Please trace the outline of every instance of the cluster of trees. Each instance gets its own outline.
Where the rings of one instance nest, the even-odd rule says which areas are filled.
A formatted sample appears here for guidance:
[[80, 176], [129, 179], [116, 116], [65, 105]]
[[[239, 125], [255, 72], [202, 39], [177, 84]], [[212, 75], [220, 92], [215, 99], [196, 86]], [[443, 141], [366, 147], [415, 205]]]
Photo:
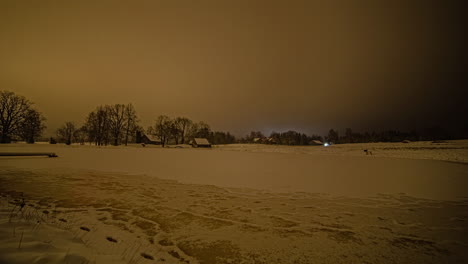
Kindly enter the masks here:
[[346, 128], [344, 135], [340, 136], [339, 132], [333, 129], [330, 129], [326, 138], [327, 141], [338, 144], [341, 143], [358, 143], [381, 142], [401, 142], [405, 140], [416, 141], [444, 140], [453, 139], [447, 131], [440, 127], [434, 127], [430, 128], [427, 128], [420, 131], [416, 131], [404, 132], [396, 130], [388, 130], [376, 132], [377, 131], [358, 133], [360, 132], [355, 132], [350, 128]]
[[78, 127], [72, 122], [67, 122], [56, 131], [59, 142], [70, 144], [74, 142], [84, 144], [84, 142], [89, 142], [100, 146], [112, 144], [113, 145], [128, 144], [130, 139], [134, 137], [135, 131], [139, 129], [136, 111], [132, 104], [116, 104], [110, 105], [99, 106], [88, 115], [83, 126]]
[[33, 103], [28, 100], [24, 97], [9, 91], [0, 91], [0, 143], [9, 143], [13, 140], [17, 140], [22, 139], [29, 143], [34, 143], [42, 134], [45, 127], [44, 123], [45, 119], [42, 114], [33, 108]]
[[290, 131], [285, 132], [281, 133], [273, 132], [271, 133], [270, 138], [272, 139], [272, 143], [276, 144], [289, 145], [310, 145], [313, 140], [316, 140], [323, 141], [322, 137], [320, 136], [315, 135], [309, 136], [305, 134], [290, 130]]
[[180, 117], [172, 118], [165, 115], [161, 115], [156, 118], [155, 124], [147, 129], [146, 133], [154, 136], [160, 139], [161, 144], [163, 147], [168, 144], [183, 144], [188, 143], [189, 140], [193, 138], [206, 138], [213, 144], [226, 144], [235, 143], [236, 141], [235, 137], [228, 133], [217, 131], [213, 132], [208, 124], [202, 121], [198, 122], [195, 122], [185, 117]]
[[268, 138], [262, 132], [258, 131], [251, 131], [250, 134], [240, 139], [239, 142], [244, 143], [259, 143], [267, 144], [290, 145], [310, 145], [314, 139], [315, 140], [323, 141], [323, 137], [316, 135], [309, 136], [303, 133], [298, 132], [296, 131], [291, 130], [284, 132], [272, 132]]
[[228, 132], [224, 132], [216, 131], [215, 132], [211, 132], [209, 136], [208, 137], [209, 142], [216, 145], [221, 144], [232, 144], [237, 143], [237, 141], [236, 137], [232, 135]]
[[[137, 136], [145, 134], [155, 136], [160, 142], [163, 147], [169, 144], [187, 144], [191, 138], [206, 138], [213, 144], [227, 144], [236, 142], [235, 137], [228, 133], [220, 132], [213, 132], [208, 124], [204, 122], [195, 122], [185, 117], [180, 117], [172, 118], [165, 115], [161, 115], [157, 117], [154, 125], [149, 127], [146, 131], [138, 124], [139, 121], [134, 107], [130, 104], [125, 105], [122, 104], [106, 105], [98, 107], [88, 115], [82, 127], [78, 127], [72, 122], [65, 122], [56, 132], [58, 142], [67, 144], [78, 143], [83, 144], [86, 142], [93, 143], [98, 146], [105, 145], [117, 145], [126, 144], [138, 141]], [[51, 142], [55, 142], [55, 139], [51, 138]]]
[[305, 134], [290, 130], [290, 131], [280, 133], [276, 132], [272, 132], [268, 138], [261, 131], [253, 131], [248, 135], [240, 139], [238, 142], [243, 143], [257, 143], [268, 144], [291, 145], [308, 145], [315, 144], [314, 140], [336, 144], [351, 143], [389, 142], [401, 142], [405, 140], [414, 141], [447, 140], [447, 139], [456, 139], [450, 136], [450, 134], [440, 127], [434, 127], [418, 131], [404, 132], [396, 130], [388, 130], [376, 132], [377, 131], [358, 133], [360, 132], [354, 132], [351, 128], [347, 128], [342, 136], [337, 130], [330, 129], [327, 136], [323, 137], [316, 135], [309, 136]]

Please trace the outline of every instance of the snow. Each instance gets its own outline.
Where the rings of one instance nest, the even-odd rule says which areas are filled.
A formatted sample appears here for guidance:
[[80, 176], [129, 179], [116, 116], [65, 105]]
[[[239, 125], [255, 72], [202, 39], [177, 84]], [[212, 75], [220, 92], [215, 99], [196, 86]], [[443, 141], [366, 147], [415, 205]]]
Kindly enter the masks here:
[[[82, 169], [109, 172], [121, 172], [134, 175], [142, 174], [167, 179], [177, 180], [183, 183], [208, 184], [224, 187], [249, 188], [280, 192], [302, 191], [306, 192], [353, 196], [367, 196], [379, 193], [402, 193], [423, 198], [452, 199], [465, 196], [466, 192], [461, 183], [466, 183], [467, 175], [466, 165], [459, 163], [450, 163], [442, 161], [467, 161], [466, 152], [468, 148], [443, 148], [437, 145], [435, 150], [408, 150], [409, 144], [379, 144], [335, 145], [327, 148], [318, 146], [298, 147], [259, 145], [233, 145], [219, 146], [211, 150], [186, 148], [162, 148], [158, 146], [143, 147], [136, 145], [129, 147], [97, 147], [93, 146], [37, 145], [18, 144], [0, 147], [0, 152], [55, 152], [60, 158], [50, 159], [30, 157], [1, 158], [0, 163], [11, 167], [35, 169]], [[363, 148], [373, 150], [373, 155], [365, 155]], [[416, 159], [403, 158], [411, 155], [415, 158], [420, 156], [424, 159]], [[400, 154], [401, 158], [393, 158]], [[453, 155], [457, 157], [450, 160]]]
[[[55, 152], [59, 158], [35, 157], [0, 157], [0, 263], [54, 263], [248, 263], [459, 263], [468, 261], [466, 250], [468, 213], [467, 187], [467, 141], [450, 141], [441, 145], [428, 142], [357, 144], [299, 147], [259, 145], [235, 145], [217, 146], [213, 149], [165, 148], [158, 146], [99, 147], [74, 145], [20, 144], [0, 145], [0, 152], [14, 151]], [[17, 211], [22, 197], [26, 200], [25, 211]], [[18, 249], [20, 231], [23, 235], [22, 248]], [[366, 155], [362, 149], [370, 149], [374, 155]]]

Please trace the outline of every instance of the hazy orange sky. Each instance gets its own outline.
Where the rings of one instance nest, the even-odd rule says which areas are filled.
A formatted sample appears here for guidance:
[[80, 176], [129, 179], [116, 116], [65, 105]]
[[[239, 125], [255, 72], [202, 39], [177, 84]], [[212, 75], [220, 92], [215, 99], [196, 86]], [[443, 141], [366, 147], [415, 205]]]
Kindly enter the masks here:
[[240, 135], [252, 130], [279, 131], [294, 129], [309, 133], [324, 133], [330, 128], [353, 128], [358, 129], [393, 128], [404, 129], [440, 125], [466, 129], [466, 43], [462, 26], [465, 9], [455, 1], [240, 1], [175, 1], [1, 1], [0, 10], [0, 89], [13, 91], [32, 100], [47, 119], [47, 133], [51, 134], [65, 121], [83, 122], [87, 114], [100, 104], [134, 103], [145, 128], [160, 114], [183, 116], [208, 122], [216, 130], [228, 130]]

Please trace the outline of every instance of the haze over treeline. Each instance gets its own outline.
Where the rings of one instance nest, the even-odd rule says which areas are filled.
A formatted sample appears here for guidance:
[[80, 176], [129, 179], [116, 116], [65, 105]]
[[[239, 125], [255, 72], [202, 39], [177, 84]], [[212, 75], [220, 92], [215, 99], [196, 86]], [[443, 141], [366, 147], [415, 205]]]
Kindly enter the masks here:
[[282, 1], [86, 1], [3, 1], [0, 7], [0, 88], [24, 95], [36, 103], [47, 118], [46, 135], [53, 135], [65, 120], [80, 120], [97, 106], [131, 102], [138, 111], [141, 123], [145, 128], [154, 122], [154, 113], [166, 113], [169, 117], [185, 116], [195, 120], [203, 120], [220, 130], [242, 136], [253, 130], [265, 133], [290, 130], [325, 135], [331, 127], [343, 132], [347, 127], [359, 132], [391, 129], [407, 131], [440, 126], [453, 133], [466, 133], [466, 64], [465, 15], [462, 1], [326, 1], [304, 0]]
[[[202, 121], [196, 122], [186, 117], [170, 117], [166, 115], [157, 115], [153, 124], [145, 129], [141, 126], [137, 111], [133, 105], [129, 104], [99, 105], [87, 115], [83, 122], [67, 121], [56, 130], [55, 136], [49, 138], [49, 143], [54, 144], [60, 142], [69, 145], [73, 143], [83, 144], [87, 143], [99, 146], [108, 145], [126, 145], [130, 143], [144, 143], [143, 137], [154, 136], [157, 140], [149, 140], [164, 146], [171, 144], [186, 144], [195, 138], [207, 138], [212, 144], [255, 143], [290, 145], [320, 145], [324, 142], [333, 143], [391, 142], [395, 142], [411, 140], [431, 140], [464, 138], [452, 135], [441, 127], [430, 128], [420, 131], [402, 132], [398, 130], [355, 132], [351, 128], [347, 128], [345, 134], [340, 136], [339, 132], [333, 129], [329, 129], [327, 136], [321, 136], [316, 134], [310, 135], [292, 130], [279, 132], [273, 131], [267, 136], [260, 131], [251, 131], [248, 135], [237, 138], [229, 132], [213, 131], [208, 123]], [[7, 91], [0, 91], [0, 143], [9, 143], [13, 141], [23, 140], [31, 144], [40, 139], [44, 140], [43, 132], [46, 127], [45, 123], [46, 119], [39, 110], [35, 108], [33, 103], [23, 96]]]

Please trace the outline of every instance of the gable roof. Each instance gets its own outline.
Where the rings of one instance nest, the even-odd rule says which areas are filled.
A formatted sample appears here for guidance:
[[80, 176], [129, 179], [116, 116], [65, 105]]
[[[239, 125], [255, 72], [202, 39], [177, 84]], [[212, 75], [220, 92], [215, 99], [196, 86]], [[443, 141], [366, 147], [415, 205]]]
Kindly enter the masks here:
[[142, 137], [146, 137], [149, 141], [160, 142], [160, 139], [158, 137], [151, 135], [145, 135]]
[[308, 143], [310, 144], [314, 144], [321, 145], [324, 143], [322, 141], [318, 140], [312, 140], [312, 141]]
[[209, 141], [205, 138], [194, 138], [194, 142], [198, 145], [210, 145]]

